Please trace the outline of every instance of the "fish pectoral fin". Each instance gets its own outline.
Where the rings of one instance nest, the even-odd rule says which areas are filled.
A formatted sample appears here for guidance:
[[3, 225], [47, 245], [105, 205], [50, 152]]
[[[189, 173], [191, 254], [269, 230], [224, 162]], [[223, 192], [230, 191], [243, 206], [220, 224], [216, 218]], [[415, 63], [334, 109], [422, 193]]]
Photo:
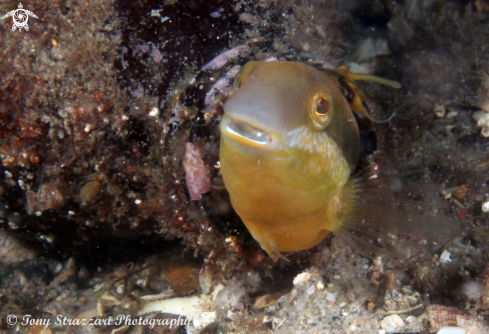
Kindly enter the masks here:
[[[438, 244], [451, 241], [462, 236], [462, 226], [460, 222], [444, 214], [442, 209], [444, 202], [436, 203], [436, 198], [429, 197], [423, 200], [413, 200], [412, 194], [423, 189], [423, 185], [408, 185], [402, 183], [398, 175], [392, 176], [386, 175], [387, 167], [380, 168], [377, 163], [372, 163], [369, 167], [361, 171], [343, 187], [341, 200], [343, 207], [338, 220], [340, 221], [332, 231], [337, 235], [342, 236], [344, 240], [349, 240], [349, 244], [366, 256], [371, 258], [381, 254], [393, 256], [403, 256], [406, 247], [427, 247], [433, 242]], [[405, 241], [419, 241], [423, 239], [428, 240], [429, 244], [414, 242], [404, 245]], [[383, 240], [379, 245], [374, 240]]]
[[256, 224], [248, 222], [244, 222], [246, 226], [254, 238], [259, 243], [263, 250], [267, 252], [270, 257], [273, 257], [274, 255], [287, 261], [289, 261], [285, 256], [280, 253], [280, 249], [278, 244], [273, 234], [266, 230], [260, 227]]

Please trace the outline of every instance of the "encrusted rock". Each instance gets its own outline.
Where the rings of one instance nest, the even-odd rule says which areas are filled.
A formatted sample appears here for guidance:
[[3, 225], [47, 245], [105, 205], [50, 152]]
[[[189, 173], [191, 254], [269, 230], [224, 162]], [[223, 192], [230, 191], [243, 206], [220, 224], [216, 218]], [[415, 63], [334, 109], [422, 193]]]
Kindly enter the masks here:
[[430, 305], [426, 307], [426, 312], [428, 316], [429, 321], [432, 327], [436, 330], [438, 330], [443, 327], [448, 326], [457, 326], [457, 316], [462, 313], [456, 308], [439, 305]]

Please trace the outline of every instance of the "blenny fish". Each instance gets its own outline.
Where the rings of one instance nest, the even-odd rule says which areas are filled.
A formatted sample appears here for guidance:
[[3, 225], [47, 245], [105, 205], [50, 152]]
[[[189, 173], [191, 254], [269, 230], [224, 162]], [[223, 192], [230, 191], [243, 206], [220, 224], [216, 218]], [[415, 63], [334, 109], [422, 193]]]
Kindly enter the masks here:
[[222, 175], [234, 209], [252, 235], [269, 255], [283, 257], [282, 253], [308, 249], [316, 245], [328, 234], [363, 221], [362, 210], [369, 216], [368, 205], [361, 200], [364, 196], [352, 175], [360, 158], [361, 144], [358, 126], [352, 111], [361, 113], [374, 122], [352, 81], [369, 80], [395, 87], [401, 87], [398, 83], [372, 76], [352, 73], [343, 67], [335, 71], [317, 69], [302, 63], [281, 61], [261, 62], [251, 61], [244, 66], [235, 82], [236, 90], [224, 103], [224, 115], [221, 122], [220, 162]]

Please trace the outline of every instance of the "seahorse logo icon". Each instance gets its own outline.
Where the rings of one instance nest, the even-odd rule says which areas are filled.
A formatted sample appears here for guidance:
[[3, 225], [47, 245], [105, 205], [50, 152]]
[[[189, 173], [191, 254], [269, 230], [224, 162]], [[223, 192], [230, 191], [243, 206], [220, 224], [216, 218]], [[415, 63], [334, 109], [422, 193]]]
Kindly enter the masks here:
[[23, 27], [27, 32], [30, 29], [27, 23], [28, 21], [28, 17], [30, 16], [36, 18], [38, 18], [34, 13], [28, 10], [24, 9], [23, 10], [23, 5], [19, 2], [18, 9], [10, 11], [5, 16], [4, 14], [3, 19], [8, 18], [6, 17], [11, 17], [13, 18], [13, 22], [12, 31], [15, 31], [18, 27], [21, 31]]

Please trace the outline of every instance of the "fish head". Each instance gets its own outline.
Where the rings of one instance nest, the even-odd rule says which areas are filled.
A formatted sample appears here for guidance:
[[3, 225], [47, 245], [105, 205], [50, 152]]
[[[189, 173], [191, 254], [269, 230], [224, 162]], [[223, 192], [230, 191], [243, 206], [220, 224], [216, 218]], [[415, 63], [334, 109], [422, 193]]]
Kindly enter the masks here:
[[283, 169], [279, 174], [290, 182], [305, 186], [319, 182], [324, 187], [328, 180], [337, 178], [339, 188], [345, 183], [358, 161], [361, 146], [357, 124], [348, 103], [342, 94], [338, 82], [328, 74], [301, 63], [277, 61], [273, 62], [249, 62], [243, 68], [235, 83], [236, 89], [235, 93], [229, 97], [224, 106], [225, 114], [221, 123], [222, 142], [237, 153], [260, 159], [261, 163], [268, 162], [271, 174]]

